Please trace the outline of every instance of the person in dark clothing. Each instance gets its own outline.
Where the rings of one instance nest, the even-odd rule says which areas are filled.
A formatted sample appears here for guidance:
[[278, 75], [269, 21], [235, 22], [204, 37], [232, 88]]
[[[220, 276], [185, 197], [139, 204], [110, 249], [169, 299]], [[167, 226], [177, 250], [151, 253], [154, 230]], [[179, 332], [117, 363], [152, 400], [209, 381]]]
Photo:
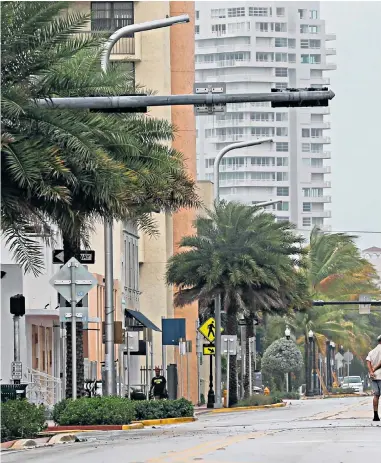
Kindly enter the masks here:
[[150, 393], [150, 395], [154, 397], [156, 400], [161, 399], [165, 399], [167, 396], [166, 385], [166, 381], [165, 377], [160, 374], [161, 371], [159, 367], [155, 367], [155, 377], [152, 378]]

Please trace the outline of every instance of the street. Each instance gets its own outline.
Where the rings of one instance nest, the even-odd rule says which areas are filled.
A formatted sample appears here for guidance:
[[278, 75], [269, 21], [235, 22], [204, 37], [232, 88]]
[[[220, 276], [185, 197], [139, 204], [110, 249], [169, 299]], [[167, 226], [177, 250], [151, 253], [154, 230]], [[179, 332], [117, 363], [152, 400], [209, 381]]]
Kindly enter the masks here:
[[1, 457], [4, 463], [22, 462], [67, 463], [115, 463], [121, 461], [125, 463], [186, 463], [196, 461], [207, 463], [289, 463], [297, 461], [301, 463], [355, 463], [366, 460], [379, 461], [380, 439], [381, 425], [372, 422], [371, 397], [359, 397], [355, 398], [297, 401], [293, 401], [284, 408], [269, 410], [200, 415], [197, 422], [174, 426], [150, 428], [138, 431], [79, 434], [85, 442], [19, 452], [4, 452]]

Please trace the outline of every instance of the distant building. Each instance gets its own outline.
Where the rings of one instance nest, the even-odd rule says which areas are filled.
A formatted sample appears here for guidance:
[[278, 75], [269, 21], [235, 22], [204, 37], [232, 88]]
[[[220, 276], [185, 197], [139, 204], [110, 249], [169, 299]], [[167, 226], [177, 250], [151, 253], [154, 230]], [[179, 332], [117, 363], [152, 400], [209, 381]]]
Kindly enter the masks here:
[[[281, 203], [269, 207], [276, 215], [279, 220], [292, 220], [299, 229], [307, 231], [317, 225], [323, 230], [331, 230], [325, 221], [331, 217], [331, 211], [324, 206], [332, 201], [328, 192], [332, 184], [326, 177], [332, 171], [328, 163], [331, 157], [329, 132], [331, 124], [324, 118], [331, 113], [328, 107], [285, 109], [272, 109], [269, 102], [257, 103], [241, 103], [228, 105], [226, 114], [197, 117], [197, 135], [198, 179], [213, 180], [213, 163], [219, 150], [231, 143], [255, 138], [272, 137], [275, 143], [231, 151], [222, 162], [220, 169], [221, 198], [252, 204], [263, 201], [281, 199]], [[325, 30], [325, 22], [320, 16], [320, 3], [315, 1], [260, 1], [224, 2], [198, 1], [196, 5], [196, 82], [224, 82], [228, 93], [261, 93], [270, 92], [272, 88], [307, 87], [321, 88], [329, 85], [330, 79], [324, 76], [325, 71], [337, 69], [335, 64], [328, 62], [327, 57], [336, 54], [336, 50], [328, 44], [337, 37]]]
[[373, 264], [377, 271], [380, 279], [380, 289], [381, 287], [381, 248], [379, 247], [373, 246], [362, 251], [362, 256], [366, 259], [372, 264]]

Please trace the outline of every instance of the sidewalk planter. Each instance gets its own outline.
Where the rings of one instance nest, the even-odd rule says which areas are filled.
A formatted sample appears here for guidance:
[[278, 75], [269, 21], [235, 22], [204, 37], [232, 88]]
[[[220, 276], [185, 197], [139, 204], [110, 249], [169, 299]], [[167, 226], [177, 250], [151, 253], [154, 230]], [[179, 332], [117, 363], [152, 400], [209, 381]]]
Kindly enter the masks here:
[[1, 403], [1, 441], [3, 442], [22, 438], [27, 439], [32, 439], [38, 435], [45, 427], [45, 410], [43, 406], [37, 406], [25, 400], [9, 400], [5, 403]]

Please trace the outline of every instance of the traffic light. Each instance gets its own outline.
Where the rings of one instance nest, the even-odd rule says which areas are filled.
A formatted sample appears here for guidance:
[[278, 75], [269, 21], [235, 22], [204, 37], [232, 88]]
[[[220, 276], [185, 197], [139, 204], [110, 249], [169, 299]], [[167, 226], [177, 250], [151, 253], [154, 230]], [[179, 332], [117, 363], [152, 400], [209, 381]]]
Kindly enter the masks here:
[[[305, 99], [297, 101], [290, 100], [288, 101], [271, 101], [271, 107], [276, 108], [301, 107], [310, 107], [325, 106], [329, 106], [329, 101], [328, 97], [323, 99]], [[328, 92], [328, 87], [322, 88], [311, 88], [299, 89], [295, 88], [279, 89], [271, 89], [271, 93], [277, 93], [281, 92], [285, 93], [300, 92]]]
[[[117, 108], [91, 109], [90, 107], [90, 112], [105, 113], [148, 113], [148, 109], [146, 105], [141, 107], [133, 107]], [[120, 96], [147, 96], [147, 94], [125, 94], [123, 95], [117, 95]], [[89, 97], [98, 97], [101, 95], [89, 95]]]

